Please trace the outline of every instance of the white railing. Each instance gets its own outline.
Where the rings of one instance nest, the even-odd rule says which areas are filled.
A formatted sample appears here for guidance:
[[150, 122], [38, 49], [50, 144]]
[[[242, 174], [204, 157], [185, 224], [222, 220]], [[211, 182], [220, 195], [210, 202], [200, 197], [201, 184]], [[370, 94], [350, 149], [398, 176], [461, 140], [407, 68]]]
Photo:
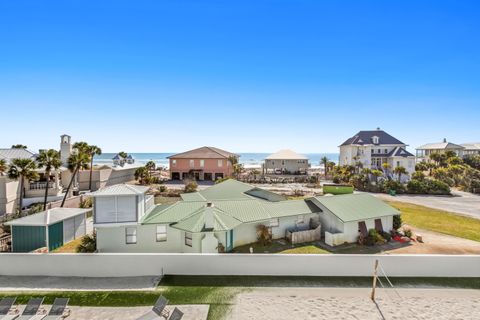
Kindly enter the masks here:
[[145, 212], [148, 212], [154, 205], [154, 196], [152, 195], [149, 196], [148, 195], [145, 201]]
[[[47, 186], [47, 182], [34, 182], [29, 184], [29, 190], [44, 190]], [[54, 182], [48, 182], [48, 188], [54, 188], [55, 186]]]

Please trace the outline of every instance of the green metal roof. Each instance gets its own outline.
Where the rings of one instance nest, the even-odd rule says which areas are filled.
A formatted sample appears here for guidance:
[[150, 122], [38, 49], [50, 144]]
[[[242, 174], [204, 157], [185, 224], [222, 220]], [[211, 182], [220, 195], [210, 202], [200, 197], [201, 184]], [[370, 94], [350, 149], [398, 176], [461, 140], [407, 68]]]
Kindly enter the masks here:
[[346, 195], [324, 196], [320, 196], [311, 198], [308, 200], [321, 208], [321, 209], [325, 208], [344, 222], [358, 221], [394, 215], [398, 215], [399, 211], [374, 196], [367, 194], [344, 194]]
[[167, 207], [161, 206], [157, 206], [147, 215], [142, 219], [141, 224], [157, 224], [172, 223], [177, 222], [189, 216], [207, 204], [204, 202], [197, 202], [179, 201]]
[[245, 192], [255, 188], [248, 184], [237, 181], [238, 180], [229, 179], [223, 182], [212, 186], [206, 189], [198, 192], [203, 198], [208, 201], [213, 200], [219, 200], [226, 199], [230, 200], [237, 199], [250, 199], [251, 197], [245, 194]]
[[195, 192], [193, 193], [185, 193], [180, 195], [183, 201], [203, 201], [207, 200], [198, 192]]
[[[207, 208], [204, 207], [197, 212], [193, 214], [187, 218], [177, 223], [172, 225], [172, 227], [178, 229], [194, 233], [205, 231], [205, 224], [207, 212]], [[225, 231], [230, 230], [241, 224], [242, 222], [226, 214], [222, 211], [214, 207], [213, 209], [214, 226], [213, 230], [209, 230], [214, 232]]]

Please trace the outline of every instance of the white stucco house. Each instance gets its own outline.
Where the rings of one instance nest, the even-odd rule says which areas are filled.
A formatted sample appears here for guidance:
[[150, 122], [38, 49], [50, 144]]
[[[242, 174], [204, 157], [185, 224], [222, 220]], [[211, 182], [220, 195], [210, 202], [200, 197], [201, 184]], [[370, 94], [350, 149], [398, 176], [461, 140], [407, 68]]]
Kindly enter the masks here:
[[[182, 200], [170, 205], [153, 205], [153, 197], [146, 195], [147, 187], [127, 185], [118, 185], [105, 188], [91, 194], [94, 198], [94, 226], [97, 233], [97, 251], [102, 252], [165, 252], [188, 253], [215, 253], [221, 251], [231, 252], [235, 247], [249, 244], [257, 241], [257, 226], [262, 225], [268, 227], [273, 239], [284, 238], [287, 231], [308, 230], [312, 224], [321, 225], [319, 232], [324, 228], [334, 235], [339, 242], [355, 242], [359, 236], [358, 221], [363, 221], [367, 227], [375, 226], [375, 219], [381, 219], [384, 230], [391, 230], [391, 216], [399, 213], [373, 196], [363, 195], [369, 199], [370, 206], [363, 211], [363, 207], [355, 213], [351, 213], [348, 219], [341, 215], [342, 206], [327, 205], [323, 204], [323, 197], [300, 200], [286, 200], [283, 196], [234, 180], [228, 180], [201, 191], [182, 195]], [[356, 198], [339, 197], [337, 201], [351, 204]], [[378, 211], [371, 211], [372, 206], [379, 206]]]
[[309, 166], [309, 159], [307, 156], [299, 154], [291, 150], [284, 149], [270, 155], [265, 158], [264, 163], [265, 173], [267, 174], [271, 173], [276, 174], [307, 174]]
[[376, 169], [382, 170], [382, 163], [389, 163], [391, 170], [402, 165], [410, 175], [415, 171], [415, 156], [406, 150], [407, 145], [379, 128], [377, 130], [361, 131], [354, 135], [339, 146], [340, 150], [339, 165], [354, 165], [358, 162], [361, 163], [363, 168]]

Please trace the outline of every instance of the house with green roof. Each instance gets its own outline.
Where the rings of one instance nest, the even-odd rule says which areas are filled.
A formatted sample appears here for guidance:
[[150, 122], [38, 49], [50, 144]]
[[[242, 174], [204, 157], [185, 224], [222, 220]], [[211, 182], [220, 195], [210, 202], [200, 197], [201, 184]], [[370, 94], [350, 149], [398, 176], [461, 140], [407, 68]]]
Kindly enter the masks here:
[[[94, 223], [97, 233], [97, 248], [99, 252], [167, 252], [190, 253], [215, 253], [221, 251], [229, 252], [236, 247], [257, 241], [257, 226], [262, 225], [268, 227], [273, 239], [285, 238], [287, 230], [304, 230], [309, 229], [311, 222], [321, 222], [321, 229], [326, 228], [333, 233], [353, 232], [345, 238], [354, 242], [358, 239], [358, 229], [354, 230], [355, 221], [363, 219], [366, 225], [371, 226], [373, 219], [385, 217], [396, 212], [380, 200], [368, 195], [357, 197], [362, 203], [361, 213], [357, 213], [348, 203], [356, 202], [356, 198], [337, 198], [343, 201], [333, 201], [328, 197], [318, 197], [300, 200], [288, 200], [283, 196], [234, 180], [227, 180], [201, 191], [181, 195], [182, 199], [174, 204], [150, 206], [143, 204], [146, 190], [141, 187], [112, 186], [92, 194], [94, 198]], [[389, 220], [382, 221], [383, 225], [389, 226]], [[128, 198], [131, 203], [127, 209], [126, 202]]]

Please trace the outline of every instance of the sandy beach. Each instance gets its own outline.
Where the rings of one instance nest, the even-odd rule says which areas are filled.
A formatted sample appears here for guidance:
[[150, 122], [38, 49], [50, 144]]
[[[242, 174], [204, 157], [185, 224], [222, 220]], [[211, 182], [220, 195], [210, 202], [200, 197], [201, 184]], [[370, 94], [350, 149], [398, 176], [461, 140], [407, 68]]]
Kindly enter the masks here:
[[382, 289], [377, 291], [376, 303], [372, 302], [369, 297], [371, 290], [364, 288], [259, 288], [239, 295], [228, 319], [236, 320], [257, 319], [271, 320], [294, 319], [358, 319], [372, 320], [409, 319], [457, 319], [467, 320], [480, 319], [480, 290], [454, 289], [398, 289], [398, 295], [395, 291]]

